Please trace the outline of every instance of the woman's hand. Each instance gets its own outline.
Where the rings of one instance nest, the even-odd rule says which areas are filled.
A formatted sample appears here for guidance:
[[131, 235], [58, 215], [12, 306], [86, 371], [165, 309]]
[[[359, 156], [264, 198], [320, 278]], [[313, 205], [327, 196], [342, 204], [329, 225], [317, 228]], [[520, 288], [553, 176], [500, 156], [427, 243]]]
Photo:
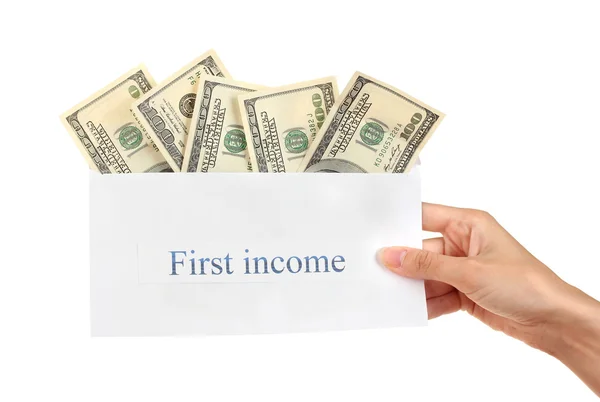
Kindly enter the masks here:
[[515, 240], [497, 221], [486, 212], [423, 203], [423, 230], [442, 233], [442, 237], [424, 240], [422, 250], [399, 247], [385, 248], [379, 251], [378, 258], [383, 265], [400, 275], [412, 278], [425, 279], [429, 319], [463, 309], [492, 328], [523, 341], [560, 359], [587, 383], [600, 396], [600, 303], [563, 281]]

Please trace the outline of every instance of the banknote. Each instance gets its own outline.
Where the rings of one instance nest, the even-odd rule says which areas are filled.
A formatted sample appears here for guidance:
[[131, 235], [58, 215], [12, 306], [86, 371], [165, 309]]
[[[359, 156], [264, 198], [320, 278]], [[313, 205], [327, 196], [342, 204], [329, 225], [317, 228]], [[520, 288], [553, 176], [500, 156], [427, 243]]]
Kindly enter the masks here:
[[416, 161], [419, 153], [444, 117], [442, 113], [426, 105], [420, 101], [391, 86], [357, 71], [352, 78], [330, 113], [299, 167], [298, 172], [358, 172], [381, 173], [386, 172], [399, 173], [408, 172]]
[[152, 140], [146, 135], [141, 127], [135, 123], [130, 111], [131, 103], [150, 91], [155, 84], [153, 79], [144, 66], [140, 65], [128, 72], [75, 107], [61, 115], [61, 120], [69, 132], [91, 168], [102, 173], [131, 173], [171, 171], [167, 163]]
[[238, 96], [263, 88], [262, 86], [254, 85], [214, 76], [205, 75], [199, 80], [196, 104], [185, 149], [182, 171], [187, 172], [240, 172], [251, 171], [251, 165], [248, 157], [247, 144], [238, 103]]
[[205, 75], [229, 77], [229, 74], [214, 50], [210, 50], [187, 65], [132, 104], [132, 112], [135, 118], [145, 129], [156, 144], [166, 160], [174, 171], [180, 171], [182, 166], [184, 149], [194, 109], [197, 89], [200, 78]]
[[278, 88], [263, 90], [239, 96], [239, 105], [248, 146], [248, 151], [252, 165], [252, 170], [256, 172], [296, 172], [310, 145], [334, 104], [338, 94], [337, 84], [334, 76]]

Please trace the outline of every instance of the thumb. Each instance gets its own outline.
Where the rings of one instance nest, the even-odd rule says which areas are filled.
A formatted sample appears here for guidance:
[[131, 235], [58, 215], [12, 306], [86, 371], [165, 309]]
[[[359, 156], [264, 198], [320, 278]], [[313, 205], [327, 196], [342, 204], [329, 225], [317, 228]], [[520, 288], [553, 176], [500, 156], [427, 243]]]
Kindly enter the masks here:
[[433, 280], [447, 283], [458, 288], [464, 283], [467, 273], [467, 265], [464, 257], [455, 257], [447, 256], [429, 251], [402, 247], [389, 247], [378, 250], [377, 258], [380, 263], [392, 271], [400, 275], [409, 278]]

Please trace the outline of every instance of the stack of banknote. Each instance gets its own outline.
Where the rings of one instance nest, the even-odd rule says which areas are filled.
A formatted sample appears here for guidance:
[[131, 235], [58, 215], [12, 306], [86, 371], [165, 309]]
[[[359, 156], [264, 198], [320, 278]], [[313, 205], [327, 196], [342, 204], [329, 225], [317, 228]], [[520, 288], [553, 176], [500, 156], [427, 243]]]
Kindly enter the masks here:
[[391, 86], [359, 72], [355, 73], [340, 96], [334, 76], [281, 87], [270, 88], [233, 80], [217, 54], [211, 50], [196, 59], [158, 85], [143, 65], [133, 69], [61, 116], [62, 121], [92, 169], [105, 173], [158, 172], [336, 172], [400, 173], [408, 172], [417, 159], [419, 153], [445, 115]]

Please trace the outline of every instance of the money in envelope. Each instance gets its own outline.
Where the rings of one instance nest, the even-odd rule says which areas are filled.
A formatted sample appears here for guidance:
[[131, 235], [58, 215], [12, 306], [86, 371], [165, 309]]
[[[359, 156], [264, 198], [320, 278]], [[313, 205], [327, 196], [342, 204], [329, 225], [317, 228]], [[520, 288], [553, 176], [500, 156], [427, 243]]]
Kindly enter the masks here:
[[[90, 178], [91, 299], [92, 335], [112, 336], [271, 333], [373, 328], [426, 324], [426, 311], [423, 283], [394, 275], [378, 265], [374, 256], [380, 247], [394, 245], [421, 247], [421, 219], [419, 154], [445, 115], [392, 86], [357, 71], [340, 95], [334, 76], [277, 87], [268, 87], [234, 80], [213, 49], [195, 59], [158, 85], [142, 64], [60, 116], [91, 169]], [[345, 173], [325, 176], [316, 172]], [[120, 175], [111, 173], [145, 173]]]

